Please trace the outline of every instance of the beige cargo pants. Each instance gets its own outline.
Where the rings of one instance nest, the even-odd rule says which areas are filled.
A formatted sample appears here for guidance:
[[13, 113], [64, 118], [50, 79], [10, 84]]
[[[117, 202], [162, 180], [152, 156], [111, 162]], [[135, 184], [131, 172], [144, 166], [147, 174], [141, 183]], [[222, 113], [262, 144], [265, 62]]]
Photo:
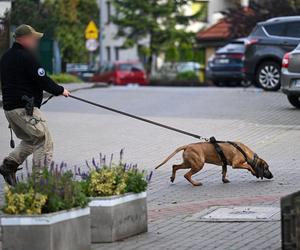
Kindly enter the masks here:
[[24, 108], [19, 109], [15, 109], [10, 111], [5, 111], [6, 117], [11, 127], [15, 134], [21, 141], [19, 145], [11, 152], [7, 158], [16, 162], [21, 165], [26, 159], [29, 155], [33, 154], [33, 165], [36, 171], [37, 170], [42, 167], [46, 167], [50, 164], [53, 154], [53, 143], [52, 138], [50, 133], [45, 119], [42, 113], [38, 108], [34, 108], [33, 116], [28, 116]]

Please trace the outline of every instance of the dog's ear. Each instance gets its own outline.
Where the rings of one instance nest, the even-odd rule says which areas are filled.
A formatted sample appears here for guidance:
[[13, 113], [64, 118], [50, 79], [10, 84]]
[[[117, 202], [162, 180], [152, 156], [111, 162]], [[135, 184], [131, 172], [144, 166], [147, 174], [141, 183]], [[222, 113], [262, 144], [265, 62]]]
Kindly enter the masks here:
[[265, 162], [261, 159], [259, 159], [259, 163], [257, 165], [256, 169], [257, 173], [257, 177], [263, 179], [264, 175], [264, 168]]

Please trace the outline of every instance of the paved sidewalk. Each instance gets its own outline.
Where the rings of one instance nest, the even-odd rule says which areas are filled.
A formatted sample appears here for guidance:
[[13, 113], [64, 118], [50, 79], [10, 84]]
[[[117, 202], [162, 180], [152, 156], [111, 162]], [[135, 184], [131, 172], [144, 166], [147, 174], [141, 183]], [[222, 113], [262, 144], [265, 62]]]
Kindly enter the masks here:
[[[280, 249], [280, 222], [241, 222], [229, 223], [193, 222], [186, 220], [193, 215], [211, 206], [238, 205], [279, 206], [280, 197], [286, 194], [300, 189], [299, 155], [300, 147], [299, 137], [300, 123], [299, 111], [290, 107], [284, 95], [280, 93], [267, 93], [255, 89], [199, 88], [109, 88], [78, 91], [76, 95], [161, 122], [207, 136], [215, 135], [219, 140], [239, 140], [247, 144], [268, 162], [275, 177], [273, 180], [258, 180], [245, 171], [228, 169], [231, 184], [223, 184], [221, 180], [221, 168], [207, 164], [194, 178], [202, 181], [203, 187], [192, 187], [183, 177], [184, 171], [179, 171], [174, 184], [170, 184], [171, 164], [181, 162], [181, 154], [176, 155], [170, 162], [155, 172], [148, 191], [149, 232], [145, 234], [114, 243], [93, 245], [93, 250], [120, 249], [222, 249]], [[100, 110], [81, 103], [63, 98], [57, 98], [44, 108], [56, 142], [55, 160], [59, 161], [63, 160], [71, 164], [80, 164], [101, 152], [107, 154], [114, 153], [116, 156], [121, 148], [125, 147], [125, 161], [138, 163], [139, 167], [151, 170], [177, 147], [195, 141], [194, 139]], [[5, 155], [8, 151], [9, 133], [3, 133], [0, 138], [0, 150]], [[6, 126], [3, 114], [0, 114], [0, 129], [5, 132]]]

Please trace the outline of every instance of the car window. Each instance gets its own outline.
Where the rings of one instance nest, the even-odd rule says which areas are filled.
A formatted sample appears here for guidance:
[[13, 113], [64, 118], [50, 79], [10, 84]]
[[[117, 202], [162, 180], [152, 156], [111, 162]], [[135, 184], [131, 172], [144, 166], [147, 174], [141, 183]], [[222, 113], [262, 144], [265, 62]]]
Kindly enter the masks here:
[[287, 28], [286, 35], [287, 37], [291, 37], [300, 38], [300, 22], [290, 22], [292, 23], [288, 23]]
[[132, 70], [132, 66], [134, 65], [130, 64], [119, 64], [119, 70], [122, 71], [131, 71]]
[[275, 24], [269, 24], [264, 26], [266, 30], [269, 35], [278, 36], [284, 36], [285, 28], [285, 23], [277, 23]]
[[223, 47], [218, 49], [217, 52], [220, 53], [244, 53], [245, 49], [245, 45], [243, 44], [239, 44], [231, 43], [229, 44], [228, 44]]
[[119, 70], [122, 71], [144, 71], [143, 65], [138, 63], [121, 63], [123, 64], [119, 64]]
[[253, 30], [250, 35], [253, 36], [265, 36], [265, 34], [260, 26], [257, 25]]
[[132, 67], [132, 71], [136, 71], [141, 72], [139, 71], [144, 71], [144, 68], [142, 64], [136, 63], [138, 64], [133, 64]]

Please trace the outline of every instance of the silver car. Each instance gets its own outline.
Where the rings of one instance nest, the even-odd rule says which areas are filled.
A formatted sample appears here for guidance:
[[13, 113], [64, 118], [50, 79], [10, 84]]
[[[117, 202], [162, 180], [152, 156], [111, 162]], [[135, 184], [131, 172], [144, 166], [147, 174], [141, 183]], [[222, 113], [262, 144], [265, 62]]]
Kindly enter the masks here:
[[281, 79], [282, 91], [286, 94], [289, 101], [293, 106], [300, 109], [300, 43], [296, 48], [295, 50], [286, 54], [285, 55], [282, 62], [282, 70]]

